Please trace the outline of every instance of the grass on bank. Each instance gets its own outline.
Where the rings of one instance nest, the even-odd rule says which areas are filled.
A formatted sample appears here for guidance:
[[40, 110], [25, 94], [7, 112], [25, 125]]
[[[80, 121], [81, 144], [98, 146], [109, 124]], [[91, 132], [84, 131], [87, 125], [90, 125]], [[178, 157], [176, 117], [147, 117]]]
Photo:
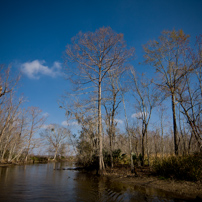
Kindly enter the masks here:
[[171, 156], [166, 158], [160, 159], [162, 158], [156, 158], [153, 163], [152, 167], [155, 174], [163, 178], [168, 178], [180, 180], [195, 181], [201, 181], [202, 179], [202, 153], [196, 153], [196, 154], [184, 156]]

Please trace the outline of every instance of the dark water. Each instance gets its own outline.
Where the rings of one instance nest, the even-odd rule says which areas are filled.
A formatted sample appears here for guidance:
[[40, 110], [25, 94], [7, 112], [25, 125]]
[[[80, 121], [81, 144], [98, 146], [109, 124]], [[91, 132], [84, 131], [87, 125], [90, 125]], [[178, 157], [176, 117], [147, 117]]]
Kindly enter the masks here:
[[[169, 193], [165, 193], [155, 189], [149, 188], [143, 188], [131, 186], [127, 186], [121, 183], [113, 183], [107, 178], [100, 178], [88, 173], [84, 173], [79, 171], [69, 170], [62, 170], [62, 168], [73, 167], [74, 165], [66, 162], [64, 163], [57, 163], [25, 165], [6, 167], [0, 167], [0, 202], [7, 202], [11, 201], [18, 202], [27, 202], [31, 201], [38, 202], [52, 202], [50, 201], [59, 202], [73, 201], [84, 202], [96, 202], [113, 201], [117, 202], [128, 201], [132, 202], [135, 201], [184, 201], [175, 199]], [[56, 170], [53, 169], [55, 165]]]

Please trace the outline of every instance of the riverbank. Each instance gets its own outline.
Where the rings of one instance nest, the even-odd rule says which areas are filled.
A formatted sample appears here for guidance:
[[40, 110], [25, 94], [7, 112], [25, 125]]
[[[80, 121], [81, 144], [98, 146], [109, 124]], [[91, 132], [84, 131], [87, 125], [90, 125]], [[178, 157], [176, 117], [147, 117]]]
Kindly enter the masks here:
[[72, 158], [70, 158], [64, 159], [66, 158], [60, 159], [55, 159], [57, 160], [50, 159], [46, 157], [42, 156], [38, 157], [40, 156], [33, 156], [32, 158], [25, 162], [24, 161], [12, 162], [8, 162], [6, 161], [0, 162], [0, 167], [5, 167], [15, 165], [23, 165], [39, 163], [44, 163], [59, 162], [72, 162], [76, 161]]
[[6, 167], [14, 165], [15, 164], [6, 164], [8, 163], [2, 164], [0, 162], [0, 167]]
[[150, 195], [155, 194], [154, 192], [159, 192], [159, 193], [163, 191], [167, 196], [172, 196], [179, 199], [191, 200], [198, 201], [202, 201], [202, 182], [177, 181], [173, 179], [165, 179], [161, 177], [152, 175], [152, 173], [149, 169], [148, 167], [138, 167], [137, 170], [138, 175], [136, 178], [135, 174], [131, 174], [129, 168], [120, 168], [108, 169], [107, 172], [106, 176], [107, 176], [113, 181], [118, 183], [119, 182], [124, 183], [124, 184], [133, 186], [140, 191]]
[[49, 163], [47, 162], [42, 162], [38, 161], [34, 162], [33, 161], [29, 161], [27, 162], [19, 162], [5, 163], [0, 163], [0, 167], [5, 167], [19, 165], [25, 165], [37, 163]]

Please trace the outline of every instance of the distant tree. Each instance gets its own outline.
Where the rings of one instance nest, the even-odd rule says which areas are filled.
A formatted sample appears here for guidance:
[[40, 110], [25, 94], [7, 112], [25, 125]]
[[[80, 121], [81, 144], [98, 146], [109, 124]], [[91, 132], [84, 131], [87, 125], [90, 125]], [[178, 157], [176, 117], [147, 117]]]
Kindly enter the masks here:
[[138, 78], [136, 73], [133, 68], [131, 70], [132, 88], [134, 97], [136, 101], [135, 102], [135, 107], [137, 112], [136, 114], [136, 118], [140, 119], [142, 123], [142, 161], [142, 165], [144, 165], [145, 151], [145, 136], [146, 138], [147, 147], [148, 155], [148, 162], [149, 160], [148, 141], [147, 135], [148, 129], [148, 127], [150, 120], [153, 108], [155, 107], [159, 98], [159, 96], [156, 91], [153, 85], [152, 81], [151, 81], [147, 78], [145, 78], [143, 74], [141, 78], [140, 77]]
[[18, 161], [24, 150], [26, 146], [25, 142], [27, 133], [26, 126], [27, 126], [26, 117], [26, 110], [24, 109], [19, 109], [17, 114], [17, 118], [15, 122], [14, 127], [13, 139], [10, 145], [9, 151], [8, 162], [10, 162], [16, 160]]
[[41, 138], [42, 138], [45, 143], [49, 148], [49, 151], [54, 152], [54, 159], [52, 160], [56, 160], [56, 158], [59, 152], [64, 150], [64, 146], [67, 145], [68, 141], [68, 138], [70, 134], [70, 131], [66, 128], [57, 124], [50, 124], [45, 130], [40, 133]]
[[[112, 72], [118, 69], [122, 72], [125, 66], [124, 65], [128, 58], [129, 58], [133, 55], [134, 51], [133, 49], [127, 50], [125, 42], [123, 39], [123, 34], [118, 34], [113, 31], [110, 27], [106, 28], [104, 27], [99, 29], [94, 32], [80, 33], [75, 36], [72, 40], [72, 44], [67, 45], [65, 61], [66, 61], [66, 69], [70, 71], [68, 71], [70, 78], [77, 86], [77, 90], [86, 85], [86, 92], [89, 92], [90, 87], [93, 87], [93, 91], [96, 91], [97, 97], [96, 101], [97, 101], [98, 132], [99, 144], [99, 171], [101, 175], [105, 172], [105, 168], [103, 158], [102, 123], [101, 103], [102, 101], [102, 86], [105, 81], [109, 78], [109, 72], [113, 73]], [[93, 86], [88, 85], [93, 83]]]
[[26, 163], [29, 154], [36, 146], [34, 139], [34, 135], [41, 129], [46, 119], [47, 118], [42, 115], [42, 110], [41, 110], [37, 107], [29, 107], [27, 111], [27, 122], [28, 120], [27, 129], [27, 134], [25, 138], [26, 140], [26, 152], [24, 160]]

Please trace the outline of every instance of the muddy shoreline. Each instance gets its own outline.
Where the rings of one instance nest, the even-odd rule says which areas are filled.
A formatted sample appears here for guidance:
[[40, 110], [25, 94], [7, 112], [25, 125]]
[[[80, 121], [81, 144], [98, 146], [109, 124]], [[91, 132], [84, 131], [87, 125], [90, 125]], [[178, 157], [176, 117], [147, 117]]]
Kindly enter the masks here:
[[123, 169], [124, 170], [118, 169], [108, 170], [106, 176], [110, 178], [110, 180], [111, 180], [118, 183], [119, 182], [135, 187], [139, 191], [149, 195], [162, 192], [167, 196], [172, 196], [173, 198], [194, 201], [202, 201], [202, 182], [179, 181], [172, 179], [163, 179], [158, 176], [154, 176], [151, 171], [147, 168], [145, 169], [140, 168], [136, 170], [138, 174], [137, 178], [134, 174], [131, 174], [129, 170]]

